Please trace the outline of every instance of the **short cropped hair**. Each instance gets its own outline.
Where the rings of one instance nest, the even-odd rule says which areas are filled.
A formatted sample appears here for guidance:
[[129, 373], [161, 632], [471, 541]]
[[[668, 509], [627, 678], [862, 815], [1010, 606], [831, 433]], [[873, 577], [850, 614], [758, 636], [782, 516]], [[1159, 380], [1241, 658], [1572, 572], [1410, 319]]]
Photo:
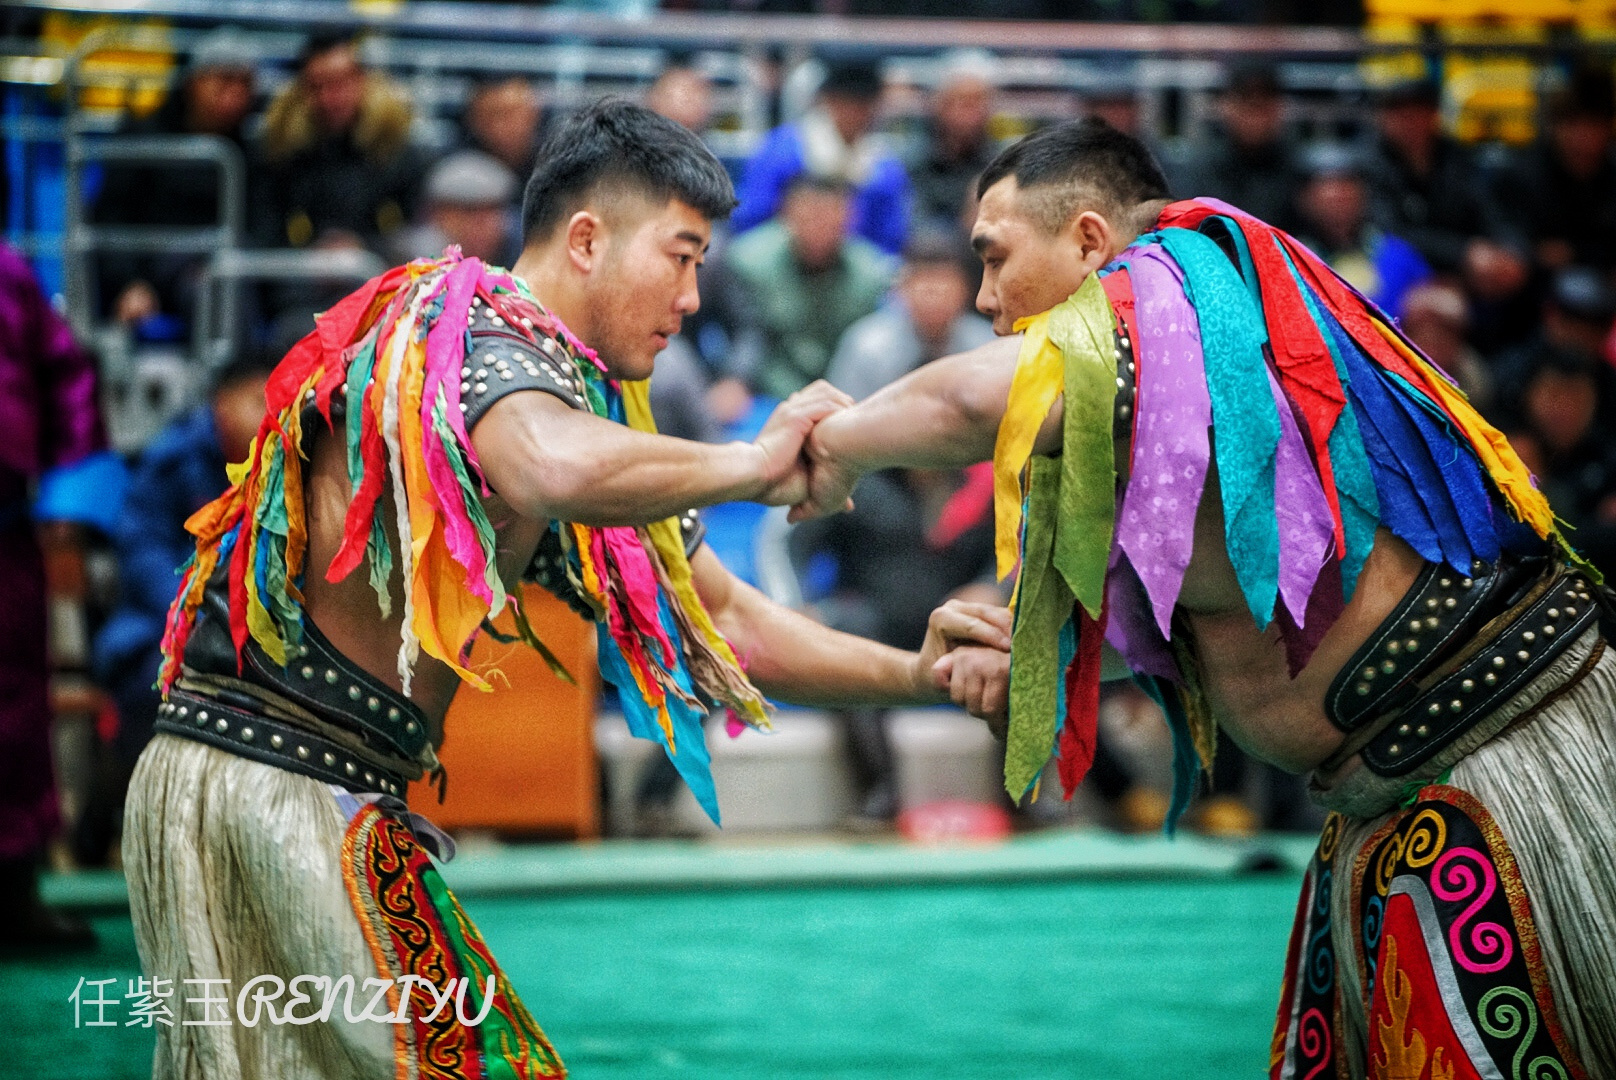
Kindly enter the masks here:
[[570, 118], [546, 140], [525, 190], [522, 221], [525, 241], [543, 239], [603, 189], [640, 195], [658, 203], [677, 198], [712, 220], [727, 217], [737, 203], [732, 184], [722, 165], [692, 132], [645, 107], [622, 99], [604, 98]]
[[1005, 148], [978, 179], [978, 199], [1002, 179], [1013, 177], [1022, 195], [1022, 210], [1049, 233], [1059, 231], [1079, 210], [1092, 208], [1122, 213], [1141, 203], [1170, 197], [1168, 185], [1160, 166], [1142, 142], [1095, 117], [1050, 126]]

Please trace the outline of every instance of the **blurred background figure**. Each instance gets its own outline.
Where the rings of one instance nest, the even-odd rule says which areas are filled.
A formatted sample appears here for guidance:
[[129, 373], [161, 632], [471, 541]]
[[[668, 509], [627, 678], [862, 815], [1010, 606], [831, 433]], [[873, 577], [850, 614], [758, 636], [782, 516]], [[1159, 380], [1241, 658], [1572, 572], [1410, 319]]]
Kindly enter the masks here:
[[941, 76], [930, 97], [926, 128], [908, 163], [908, 175], [914, 194], [915, 221], [934, 227], [958, 227], [968, 205], [974, 205], [974, 183], [1001, 148], [988, 130], [995, 111], [994, 62], [985, 54], [961, 50], [944, 58]]
[[461, 119], [461, 148], [478, 151], [500, 161], [524, 184], [532, 172], [544, 132], [545, 112], [542, 98], [531, 80], [518, 76], [482, 80], [473, 90]]
[[[250, 44], [235, 30], [221, 29], [201, 39], [189, 57], [183, 82], [152, 116], [127, 122], [120, 133], [128, 136], [209, 135], [227, 139], [249, 164], [249, 178], [260, 175], [249, 155], [244, 125], [254, 104], [256, 56]], [[100, 224], [134, 226], [210, 227], [221, 220], [219, 172], [212, 163], [108, 166], [91, 219]], [[97, 260], [102, 312], [127, 327], [144, 323], [147, 337], [182, 338], [193, 313], [199, 276], [207, 255], [133, 255], [105, 253]], [[254, 215], [262, 204], [262, 185], [250, 185], [246, 195], [246, 212]], [[167, 326], [154, 324], [162, 316]]]
[[[854, 491], [854, 510], [799, 525], [790, 536], [792, 558], [814, 591], [814, 615], [835, 629], [862, 634], [901, 648], [916, 648], [923, 639], [930, 611], [951, 596], [1001, 605], [1009, 598], [995, 581], [991, 503], [991, 471], [978, 466], [974, 471], [890, 470], [866, 476]], [[880, 708], [855, 708], [840, 712], [856, 787], [852, 828], [867, 829], [889, 825], [899, 808], [896, 767], [888, 731], [888, 711]]]
[[43, 475], [79, 463], [107, 445], [97, 402], [96, 377], [91, 357], [76, 344], [65, 321], [52, 310], [24, 258], [0, 244], [0, 426], [7, 434], [0, 442], [0, 947], [52, 949], [94, 946], [94, 935], [86, 922], [42, 905], [38, 892], [38, 870], [46, 848], [61, 823], [51, 748], [50, 661], [47, 649], [47, 597], [72, 583], [47, 581], [47, 567], [71, 571], [77, 546], [76, 526], [59, 520], [40, 523], [47, 551], [43, 555], [29, 504]]
[[1502, 302], [1520, 291], [1526, 282], [1527, 266], [1523, 251], [1510, 244], [1510, 232], [1485, 183], [1482, 171], [1471, 150], [1441, 133], [1440, 87], [1434, 80], [1423, 78], [1390, 85], [1377, 94], [1374, 116], [1377, 137], [1366, 165], [1374, 220], [1381, 228], [1410, 242], [1435, 272], [1456, 279], [1477, 299]]
[[142, 452], [125, 493], [114, 537], [119, 567], [118, 603], [94, 640], [91, 669], [97, 683], [111, 696], [117, 712], [117, 729], [111, 744], [102, 747], [93, 786], [76, 828], [72, 845], [80, 865], [104, 865], [117, 836], [124, 796], [135, 761], [151, 737], [159, 699], [155, 686], [166, 615], [179, 583], [174, 571], [193, 554], [195, 540], [185, 530], [186, 519], [228, 487], [226, 464], [245, 460], [264, 414], [266, 381], [279, 356], [266, 351], [252, 353], [216, 373], [207, 400], [170, 423]]
[[1269, 59], [1253, 59], [1234, 65], [1217, 100], [1218, 123], [1209, 135], [1189, 147], [1169, 178], [1174, 194], [1185, 198], [1211, 196], [1228, 202], [1280, 228], [1293, 232], [1297, 219], [1297, 197], [1303, 181], [1296, 148], [1286, 133], [1286, 107], [1276, 65]]
[[1125, 81], [1121, 80], [1113, 83], [1092, 87], [1082, 94], [1080, 114], [1098, 118], [1120, 131], [1141, 138], [1140, 109], [1137, 90]]
[[1604, 572], [1616, 572], [1616, 373], [1601, 354], [1616, 318], [1616, 293], [1602, 276], [1589, 268], [1569, 267], [1554, 276], [1540, 332], [1524, 346], [1500, 358], [1499, 422], [1559, 514], [1572, 528], [1573, 542]]
[[725, 268], [740, 296], [727, 306], [747, 321], [732, 332], [731, 366], [727, 374], [745, 383], [752, 392], [781, 400], [824, 375], [843, 333], [858, 320], [875, 311], [893, 282], [892, 261], [863, 237], [847, 233], [855, 195], [848, 182], [803, 173], [790, 184], [776, 219], [732, 239], [724, 254]]
[[1616, 153], [1613, 149], [1613, 126], [1616, 122], [1616, 89], [1609, 67], [1582, 66], [1574, 71], [1566, 86], [1549, 98], [1544, 136], [1500, 179], [1500, 205], [1524, 235], [1538, 268], [1549, 273], [1574, 264], [1592, 267], [1607, 274], [1616, 269]]
[[647, 91], [644, 103], [647, 107], [698, 134], [705, 134], [711, 125], [713, 110], [713, 91], [710, 79], [687, 57], [675, 56], [661, 72]]
[[367, 71], [360, 59], [357, 41], [352, 36], [319, 34], [311, 38], [301, 54], [297, 77], [270, 104], [263, 123], [262, 151], [268, 165], [266, 246], [362, 246], [382, 252], [385, 241], [412, 219], [424, 163], [421, 153], [408, 142], [413, 108], [403, 90], [381, 73]]
[[1427, 282], [1409, 289], [1403, 297], [1397, 314], [1403, 331], [1425, 355], [1440, 367], [1459, 385], [1473, 405], [1485, 415], [1491, 415], [1495, 399], [1494, 377], [1490, 366], [1466, 337], [1469, 323], [1468, 308], [1464, 294], [1455, 285], [1438, 282]]
[[424, 223], [397, 234], [392, 250], [397, 261], [439, 257], [447, 246], [458, 245], [464, 255], [498, 266], [511, 267], [522, 248], [520, 229], [520, 188], [516, 175], [499, 160], [475, 150], [461, 150], [442, 158], [429, 169], [423, 188]]
[[968, 260], [974, 258], [960, 236], [939, 228], [918, 232], [906, 248], [894, 296], [884, 307], [852, 324], [842, 336], [825, 378], [859, 400], [933, 359], [973, 349], [994, 339], [991, 323], [973, 310]]
[[847, 184], [853, 193], [847, 229], [894, 256], [901, 251], [908, 230], [910, 191], [906, 172], [875, 127], [882, 90], [881, 74], [874, 63], [845, 61], [829, 64], [814, 105], [799, 121], [782, 125], [770, 133], [745, 166], [737, 194], [740, 201], [730, 223], [737, 235], [775, 217], [792, 182], [801, 175]]
[[1433, 276], [1430, 268], [1412, 245], [1372, 223], [1370, 212], [1370, 194], [1359, 156], [1344, 146], [1323, 144], [1313, 147], [1304, 157], [1305, 180], [1298, 193], [1296, 235], [1346, 280], [1396, 318], [1402, 315], [1403, 298], [1410, 288]]

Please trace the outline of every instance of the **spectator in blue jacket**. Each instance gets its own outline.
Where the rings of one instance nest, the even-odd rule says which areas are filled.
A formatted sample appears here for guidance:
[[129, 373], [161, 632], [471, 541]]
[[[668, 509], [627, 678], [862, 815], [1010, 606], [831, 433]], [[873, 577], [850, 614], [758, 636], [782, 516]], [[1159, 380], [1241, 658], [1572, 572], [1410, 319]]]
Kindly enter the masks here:
[[903, 165], [880, 134], [873, 131], [882, 85], [878, 68], [868, 63], [839, 63], [830, 66], [818, 92], [817, 103], [799, 121], [780, 126], [770, 133], [746, 165], [738, 192], [739, 204], [731, 220], [737, 234], [774, 218], [792, 181], [805, 173], [817, 179], [845, 182], [854, 190], [849, 230], [890, 254], [900, 254], [906, 241], [911, 197], [909, 180]]
[[166, 615], [178, 589], [177, 569], [192, 555], [195, 540], [184, 530], [187, 518], [226, 489], [226, 463], [244, 460], [265, 411], [265, 385], [273, 363], [269, 354], [252, 354], [224, 368], [214, 381], [209, 400], [172, 421], [143, 451], [128, 485], [114, 535], [119, 565], [119, 603], [94, 640], [91, 666], [97, 682], [112, 696], [118, 713], [118, 732], [76, 832], [74, 847], [83, 861], [97, 862], [111, 845], [114, 820], [135, 761], [150, 738], [160, 698], [154, 688]]

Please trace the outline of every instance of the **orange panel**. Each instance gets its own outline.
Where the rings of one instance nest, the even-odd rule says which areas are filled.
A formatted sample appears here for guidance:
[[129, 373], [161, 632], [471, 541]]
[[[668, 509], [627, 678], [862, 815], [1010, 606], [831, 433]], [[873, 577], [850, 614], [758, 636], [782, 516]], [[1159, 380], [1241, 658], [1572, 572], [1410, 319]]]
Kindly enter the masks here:
[[[553, 675], [538, 654], [523, 643], [501, 644], [485, 634], [474, 644], [471, 666], [496, 684], [492, 694], [462, 687], [448, 712], [440, 758], [450, 775], [446, 801], [438, 805], [435, 791], [423, 781], [412, 786], [411, 805], [445, 828], [479, 828], [519, 834], [546, 833], [590, 838], [598, 834], [597, 769], [593, 735], [594, 709], [599, 681], [594, 659], [594, 630], [560, 602], [536, 587], [524, 593], [533, 628], [579, 683], [571, 687]], [[502, 633], [515, 634], [509, 611], [494, 623]]]

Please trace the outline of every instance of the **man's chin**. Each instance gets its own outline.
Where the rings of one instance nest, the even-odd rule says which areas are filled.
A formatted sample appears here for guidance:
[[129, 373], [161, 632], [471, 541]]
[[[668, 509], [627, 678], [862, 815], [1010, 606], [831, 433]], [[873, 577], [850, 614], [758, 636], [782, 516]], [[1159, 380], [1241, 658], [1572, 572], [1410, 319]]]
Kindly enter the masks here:
[[630, 358], [616, 357], [609, 358], [602, 356], [608, 375], [615, 380], [624, 381], [637, 381], [649, 379], [653, 372], [656, 353], [647, 354]]

